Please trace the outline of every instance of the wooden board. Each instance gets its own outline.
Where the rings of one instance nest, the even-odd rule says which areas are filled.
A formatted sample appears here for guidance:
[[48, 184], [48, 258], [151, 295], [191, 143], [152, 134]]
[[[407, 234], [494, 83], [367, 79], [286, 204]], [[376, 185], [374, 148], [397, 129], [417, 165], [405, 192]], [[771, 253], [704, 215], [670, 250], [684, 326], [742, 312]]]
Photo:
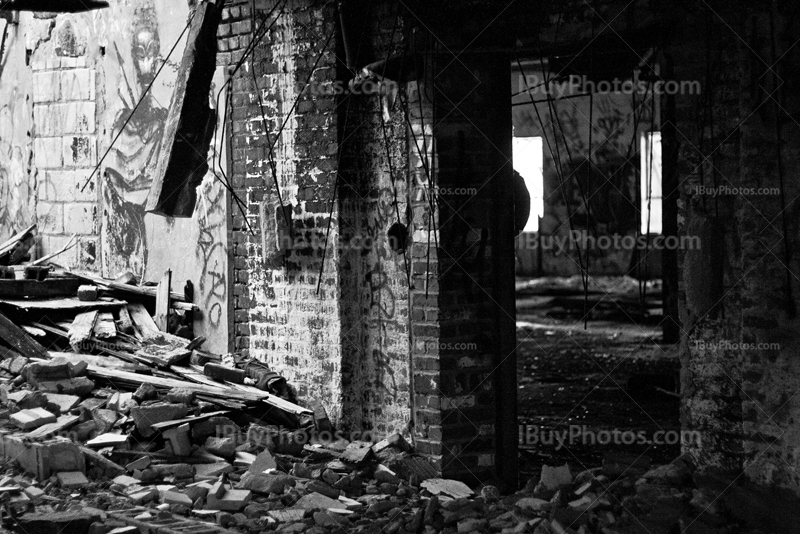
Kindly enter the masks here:
[[168, 331], [170, 308], [170, 295], [172, 274], [171, 270], [167, 270], [164, 274], [158, 286], [156, 296], [156, 304], [154, 321], [159, 330], [166, 332]]
[[116, 337], [117, 334], [116, 325], [114, 321], [113, 316], [110, 312], [103, 312], [98, 314], [97, 320], [94, 326], [93, 332], [95, 337], [100, 340], [110, 339]]
[[128, 310], [127, 307], [121, 307], [118, 311], [118, 315], [119, 319], [118, 321], [119, 331], [126, 334], [134, 334], [135, 330], [132, 319]]
[[145, 207], [146, 211], [175, 217], [191, 217], [195, 208], [197, 188], [207, 171], [208, 121], [213, 112], [208, 105], [208, 98], [215, 69], [215, 59], [216, 49], [206, 43], [215, 42], [218, 26], [221, 19], [221, 9], [214, 1], [198, 3], [192, 19], [183, 56], [169, 107], [169, 112], [164, 130], [160, 153]]
[[90, 311], [78, 314], [69, 329], [69, 335], [70, 345], [76, 350], [89, 341], [92, 336], [93, 330], [99, 313], [96, 310]]
[[143, 339], [147, 339], [157, 335], [159, 331], [153, 319], [142, 304], [138, 303], [131, 303], [127, 305], [127, 310], [136, 328]]
[[142, 366], [124, 361], [112, 356], [107, 356], [89, 355], [65, 352], [49, 351], [50, 357], [62, 357], [74, 363], [84, 361], [89, 364], [112, 369], [117, 369], [132, 372], [139, 370]]
[[76, 278], [53, 278], [41, 281], [29, 280], [0, 280], [0, 299], [9, 299], [20, 300], [28, 298], [45, 298], [75, 296], [78, 288], [82, 282]]
[[158, 388], [164, 389], [181, 388], [189, 388], [201, 395], [217, 398], [221, 400], [248, 401], [261, 401], [293, 414], [312, 414], [312, 410], [297, 405], [260, 390], [256, 393], [248, 391], [240, 391], [220, 385], [220, 387], [213, 387], [179, 380], [153, 376], [140, 375], [124, 371], [107, 369], [89, 364], [89, 375], [138, 385], [145, 383], [149, 383]]
[[31, 358], [36, 357], [47, 358], [48, 356], [46, 349], [4, 315], [0, 312], [0, 337], [5, 343], [24, 356]]
[[111, 309], [126, 305], [124, 301], [107, 298], [92, 302], [82, 301], [76, 298], [63, 298], [61, 299], [27, 300], [11, 299], [0, 299], [0, 303], [9, 306], [22, 310], [34, 310], [38, 311], [42, 310], [65, 311], [92, 309]]

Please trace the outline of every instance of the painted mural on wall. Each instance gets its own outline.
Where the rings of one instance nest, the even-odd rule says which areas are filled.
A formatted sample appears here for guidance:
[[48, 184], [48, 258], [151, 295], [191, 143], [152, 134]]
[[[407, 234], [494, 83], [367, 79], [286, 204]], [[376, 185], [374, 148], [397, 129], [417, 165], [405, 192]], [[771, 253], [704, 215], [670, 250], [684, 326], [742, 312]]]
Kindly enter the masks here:
[[[110, 26], [107, 37], [105, 64], [109, 90], [107, 94], [106, 130], [109, 142], [119, 135], [105, 163], [103, 171], [103, 218], [104, 271], [109, 277], [128, 270], [143, 279], [159, 278], [161, 273], [149, 273], [148, 260], [151, 253], [148, 238], [149, 229], [167, 224], [145, 213], [144, 206], [158, 159], [161, 139], [168, 112], [167, 108], [175, 81], [182, 45], [178, 48], [153, 83], [170, 47], [182, 30], [188, 9], [178, 3], [149, 1], [115, 5], [110, 10], [118, 11], [116, 18], [107, 22]], [[151, 83], [153, 87], [145, 94]]]
[[[119, 137], [110, 154], [105, 167], [103, 189], [105, 242], [108, 273], [130, 271], [143, 276], [147, 264], [148, 252], [144, 205], [158, 158], [160, 142], [168, 112], [153, 92], [142, 95], [154, 79], [162, 59], [158, 20], [153, 3], [143, 3], [134, 9], [129, 31], [110, 43], [108, 53], [117, 61], [121, 76], [116, 93], [107, 95], [118, 102], [109, 107], [114, 110], [110, 133], [112, 139]], [[170, 77], [174, 79], [174, 69], [170, 69]], [[134, 114], [134, 107], [142, 100]]]
[[0, 41], [4, 39], [4, 54], [0, 61], [0, 242], [33, 222], [35, 216], [33, 176], [31, 170], [31, 155], [32, 145], [29, 133], [31, 126], [31, 103], [28, 92], [32, 80], [25, 68], [25, 49], [22, 45], [22, 31], [16, 25], [7, 25], [3, 19], [0, 23]]
[[[512, 76], [512, 86], [517, 94], [512, 100], [515, 137], [543, 137], [544, 213], [538, 235], [551, 240], [537, 244], [538, 250], [518, 250], [518, 254], [530, 256], [540, 253], [543, 274], [572, 275], [580, 272], [579, 249], [584, 263], [588, 260], [590, 272], [602, 274], [626, 274], [631, 267], [634, 251], [630, 249], [606, 249], [585, 245], [592, 239], [579, 240], [578, 246], [559, 246], [573, 231], [596, 239], [602, 236], [636, 236], [639, 226], [639, 192], [638, 187], [639, 137], [644, 132], [660, 128], [654, 119], [652, 94], [606, 93], [580, 97], [581, 89], [564, 84], [551, 93], [552, 100], [548, 103], [544, 86], [524, 85], [524, 80], [517, 71]], [[545, 79], [541, 71], [531, 70], [525, 73], [530, 81]], [[531, 102], [531, 96], [536, 103], [536, 108]], [[590, 121], [592, 125], [590, 146]]]
[[[185, 35], [168, 58], [168, 53], [186, 26], [188, 9], [185, 3], [162, 0], [147, 0], [115, 4], [107, 11], [104, 65], [107, 83], [105, 124], [106, 144], [119, 136], [104, 164], [102, 182], [103, 222], [102, 227], [103, 273], [111, 277], [128, 270], [144, 281], [158, 281], [167, 269], [172, 271], [173, 291], [182, 292], [188, 280], [192, 282], [197, 303], [202, 311], [195, 323], [195, 331], [207, 337], [206, 349], [222, 353], [229, 352], [228, 319], [229, 250], [227, 233], [228, 199], [225, 190], [213, 174], [214, 164], [201, 185], [196, 209], [192, 218], [173, 218], [146, 213], [144, 208], [158, 160], [170, 103], [186, 39]], [[217, 109], [216, 97], [224, 82], [224, 68], [219, 68], [215, 74], [209, 98], [211, 109]], [[208, 157], [217, 161], [224, 142], [221, 134], [215, 137], [219, 146], [211, 147]], [[224, 92], [219, 106], [225, 107]]]

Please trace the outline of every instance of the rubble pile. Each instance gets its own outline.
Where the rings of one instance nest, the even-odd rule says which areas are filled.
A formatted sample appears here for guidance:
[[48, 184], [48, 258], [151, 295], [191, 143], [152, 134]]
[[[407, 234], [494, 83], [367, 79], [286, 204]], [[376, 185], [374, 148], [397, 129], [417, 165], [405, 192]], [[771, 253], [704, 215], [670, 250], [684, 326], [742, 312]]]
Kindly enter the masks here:
[[[697, 472], [687, 456], [653, 469], [645, 459], [618, 454], [607, 456], [602, 467], [573, 474], [568, 466], [543, 466], [541, 475], [514, 494], [504, 496], [493, 484], [472, 489], [462, 482], [438, 478], [436, 469], [397, 433], [376, 443], [336, 433], [321, 405], [300, 406], [288, 382], [260, 362], [202, 351], [203, 337], [193, 337], [186, 315], [200, 312], [191, 303], [191, 290], [180, 296], [169, 289], [169, 276], [157, 287], [139, 286], [129, 277], [112, 280], [29, 265], [22, 276], [0, 276], [0, 527], [30, 534], [222, 533], [227, 532], [441, 534], [471, 533], [534, 534], [728, 534], [740, 532], [793, 532], [800, 520], [795, 496], [736, 483], [737, 478]], [[0, 246], [0, 261], [18, 260], [32, 237], [23, 233], [13, 244]]]

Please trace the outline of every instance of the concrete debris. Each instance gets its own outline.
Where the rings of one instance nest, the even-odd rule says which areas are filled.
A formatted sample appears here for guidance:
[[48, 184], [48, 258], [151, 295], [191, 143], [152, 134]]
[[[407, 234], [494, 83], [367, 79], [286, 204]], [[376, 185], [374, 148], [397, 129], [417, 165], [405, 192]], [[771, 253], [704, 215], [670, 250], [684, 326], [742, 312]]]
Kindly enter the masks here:
[[[405, 534], [499, 533], [504, 534], [615, 534], [689, 532], [716, 534], [739, 531], [790, 532], [800, 521], [796, 497], [739, 484], [696, 472], [690, 458], [682, 457], [665, 466], [651, 467], [648, 459], [615, 452], [606, 456], [601, 467], [573, 474], [569, 466], [543, 466], [540, 474], [515, 493], [503, 496], [496, 486], [469, 487], [465, 482], [445, 478], [425, 457], [416, 454], [400, 433], [377, 441], [325, 440], [335, 429], [320, 403], [305, 408], [251, 383], [234, 388], [221, 382], [213, 386], [201, 363], [183, 362], [159, 365], [156, 358], [139, 357], [141, 345], [109, 355], [82, 343], [92, 361], [82, 361], [83, 354], [49, 353], [6, 318], [2, 328], [15, 336], [14, 353], [0, 361], [0, 405], [0, 501], [0, 527], [31, 533], [123, 534], [145, 532], [210, 534], [271, 532], [328, 534], [334, 532]], [[236, 378], [256, 368], [234, 354], [214, 359], [213, 373]], [[142, 315], [144, 307], [124, 306], [133, 311], [123, 318], [139, 333], [146, 323], [148, 340], [159, 335]], [[288, 390], [287, 383], [260, 367], [258, 384]], [[53, 328], [62, 338], [60, 349], [69, 350], [68, 330]], [[133, 367], [124, 369], [99, 366], [103, 358]], [[116, 339], [120, 347], [137, 337], [130, 335]], [[771, 504], [780, 507], [781, 514], [763, 513]], [[757, 511], [748, 509], [748, 501], [760, 503]]]

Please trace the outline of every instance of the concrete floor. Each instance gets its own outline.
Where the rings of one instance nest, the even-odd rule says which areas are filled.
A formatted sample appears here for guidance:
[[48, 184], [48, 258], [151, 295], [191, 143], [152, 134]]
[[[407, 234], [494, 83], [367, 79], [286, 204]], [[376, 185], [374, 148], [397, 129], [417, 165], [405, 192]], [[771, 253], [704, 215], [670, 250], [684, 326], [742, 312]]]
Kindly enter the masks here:
[[[677, 346], [661, 344], [661, 331], [656, 327], [618, 319], [589, 320], [586, 330], [582, 321], [549, 312], [546, 307], [518, 309], [517, 323], [518, 401], [518, 417], [520, 428], [520, 479], [524, 480], [537, 475], [542, 464], [554, 465], [568, 463], [574, 472], [601, 466], [604, 455], [610, 452], [647, 456], [654, 463], [667, 463], [680, 454], [679, 443], [652, 443], [658, 432], [666, 433], [660, 441], [669, 442], [679, 440], [679, 400], [677, 396], [679, 364]], [[567, 432], [565, 445], [558, 444], [557, 437]], [[612, 434], [600, 434], [617, 430], [619, 438], [615, 440]], [[634, 443], [625, 444], [635, 437]]]

